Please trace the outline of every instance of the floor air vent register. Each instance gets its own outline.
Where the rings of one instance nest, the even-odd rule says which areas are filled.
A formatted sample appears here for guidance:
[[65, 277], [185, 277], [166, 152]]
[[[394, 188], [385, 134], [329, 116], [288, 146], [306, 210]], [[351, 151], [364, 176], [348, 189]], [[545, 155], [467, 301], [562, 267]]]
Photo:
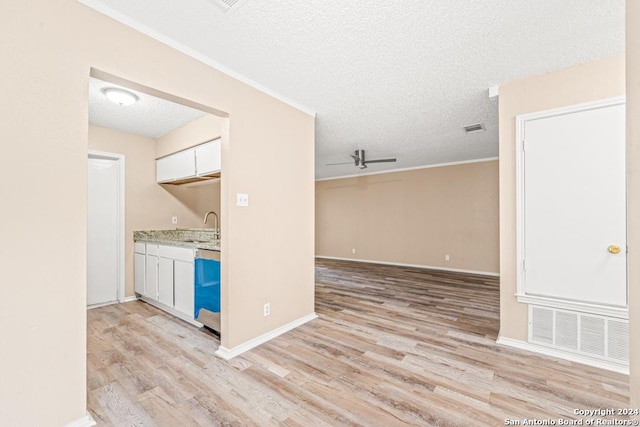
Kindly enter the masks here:
[[628, 366], [628, 359], [629, 343], [628, 320], [539, 306], [529, 305], [529, 342], [560, 350], [598, 359], [612, 363], [616, 365]]

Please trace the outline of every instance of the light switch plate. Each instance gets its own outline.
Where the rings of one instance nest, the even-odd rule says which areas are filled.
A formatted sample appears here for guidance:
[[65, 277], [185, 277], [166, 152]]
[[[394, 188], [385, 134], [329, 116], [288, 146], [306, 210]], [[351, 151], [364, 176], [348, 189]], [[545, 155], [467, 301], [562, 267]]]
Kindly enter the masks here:
[[178, 219], [177, 216], [173, 216], [172, 219], [172, 224], [176, 224], [178, 223]]
[[244, 207], [248, 207], [249, 203], [249, 198], [248, 194], [242, 193], [237, 193], [237, 206]]

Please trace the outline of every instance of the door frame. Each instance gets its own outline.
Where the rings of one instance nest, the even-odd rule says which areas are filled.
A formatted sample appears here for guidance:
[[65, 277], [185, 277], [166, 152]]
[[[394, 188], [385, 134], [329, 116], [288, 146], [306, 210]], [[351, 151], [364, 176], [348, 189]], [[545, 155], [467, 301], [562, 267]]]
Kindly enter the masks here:
[[[515, 170], [516, 186], [516, 260], [517, 269], [516, 274], [517, 298], [518, 302], [591, 313], [627, 319], [628, 315], [628, 277], [627, 281], [627, 308], [622, 308], [605, 306], [575, 301], [567, 301], [548, 297], [531, 295], [526, 294], [524, 261], [525, 231], [526, 224], [525, 219], [524, 200], [525, 192], [524, 171], [525, 165], [524, 161], [525, 147], [525, 126], [528, 121], [602, 108], [625, 104], [626, 96], [619, 96], [547, 110], [519, 115], [515, 116], [515, 125], [516, 135], [515, 142], [516, 148], [515, 152], [516, 160]], [[625, 204], [627, 197], [627, 189], [625, 189]], [[628, 271], [628, 258], [626, 263]]]
[[88, 150], [87, 162], [90, 159], [103, 159], [116, 161], [118, 168], [118, 181], [117, 190], [118, 194], [117, 199], [117, 228], [116, 239], [117, 261], [117, 282], [116, 287], [117, 295], [117, 300], [121, 303], [125, 302], [125, 216], [125, 156], [122, 154], [106, 152], [94, 150]]

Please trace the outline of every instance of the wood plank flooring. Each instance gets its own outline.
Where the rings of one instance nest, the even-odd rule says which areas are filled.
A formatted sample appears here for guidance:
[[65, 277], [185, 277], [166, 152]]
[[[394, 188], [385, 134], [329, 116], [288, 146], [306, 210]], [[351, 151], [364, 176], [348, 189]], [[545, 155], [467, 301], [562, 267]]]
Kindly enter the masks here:
[[505, 425], [505, 419], [580, 419], [573, 410], [626, 407], [628, 403], [628, 376], [496, 345], [499, 324], [499, 294], [497, 278], [420, 269], [324, 260], [316, 261], [316, 310], [319, 318], [228, 362], [213, 355], [220, 342], [212, 333], [194, 327], [139, 301], [88, 310], [88, 408], [99, 426], [343, 426], [490, 426]]

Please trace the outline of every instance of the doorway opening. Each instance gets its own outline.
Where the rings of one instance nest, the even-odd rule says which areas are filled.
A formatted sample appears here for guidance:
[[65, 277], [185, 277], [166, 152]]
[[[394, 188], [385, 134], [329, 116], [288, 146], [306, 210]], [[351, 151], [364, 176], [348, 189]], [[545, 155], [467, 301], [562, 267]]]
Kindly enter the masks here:
[[124, 302], [125, 289], [124, 246], [124, 192], [125, 176], [124, 155], [89, 150], [88, 154], [87, 197], [88, 202], [87, 211], [87, 307], [94, 307], [116, 302]]

